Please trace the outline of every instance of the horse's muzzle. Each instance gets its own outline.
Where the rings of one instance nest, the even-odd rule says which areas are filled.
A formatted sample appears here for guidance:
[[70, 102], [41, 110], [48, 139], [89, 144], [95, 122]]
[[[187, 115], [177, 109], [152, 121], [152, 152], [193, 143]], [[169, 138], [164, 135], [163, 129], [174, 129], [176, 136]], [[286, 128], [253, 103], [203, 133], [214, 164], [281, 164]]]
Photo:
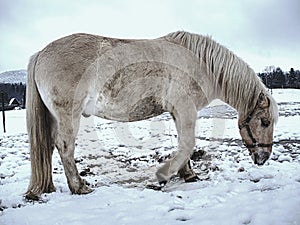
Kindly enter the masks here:
[[259, 165], [263, 165], [269, 158], [270, 156], [270, 152], [264, 151], [259, 151], [257, 152], [253, 152], [251, 156], [251, 157], [255, 164]]

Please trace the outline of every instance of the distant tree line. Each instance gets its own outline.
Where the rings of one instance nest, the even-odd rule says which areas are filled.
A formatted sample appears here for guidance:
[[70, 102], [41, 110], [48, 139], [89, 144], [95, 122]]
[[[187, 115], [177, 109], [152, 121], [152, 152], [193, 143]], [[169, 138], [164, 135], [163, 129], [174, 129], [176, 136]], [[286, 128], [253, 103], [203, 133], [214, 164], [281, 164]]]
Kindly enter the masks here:
[[281, 68], [280, 67], [268, 66], [270, 67], [266, 67], [265, 71], [262, 73], [258, 73], [258, 75], [266, 86], [269, 88], [300, 88], [300, 70], [294, 70], [294, 68], [292, 68], [287, 72], [283, 72]]
[[[7, 83], [0, 83], [0, 92], [3, 93], [4, 93], [4, 103], [7, 104], [10, 100], [14, 98], [17, 100], [21, 107], [24, 107], [25, 105], [25, 95], [26, 85], [22, 83], [15, 84]], [[2, 99], [0, 99], [0, 102], [2, 102]]]

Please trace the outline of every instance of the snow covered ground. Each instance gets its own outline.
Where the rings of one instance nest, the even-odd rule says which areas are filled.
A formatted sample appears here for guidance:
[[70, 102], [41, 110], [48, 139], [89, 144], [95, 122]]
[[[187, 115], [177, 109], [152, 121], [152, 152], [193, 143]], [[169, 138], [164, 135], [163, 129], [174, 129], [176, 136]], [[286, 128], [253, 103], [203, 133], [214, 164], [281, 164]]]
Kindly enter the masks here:
[[243, 147], [238, 133], [236, 113], [232, 108], [217, 101], [209, 107], [199, 112], [195, 153], [193, 157], [193, 167], [202, 180], [195, 183], [185, 183], [175, 176], [170, 183], [160, 191], [150, 189], [149, 186], [156, 184], [155, 172], [165, 158], [169, 157], [176, 148], [177, 144], [175, 127], [168, 113], [146, 121], [130, 123], [119, 123], [95, 118], [83, 119], [76, 147], [76, 163], [81, 174], [90, 184], [94, 188], [94, 192], [88, 195], [72, 195], [68, 189], [61, 162], [56, 150], [53, 159], [53, 174], [56, 192], [42, 196], [43, 201], [32, 203], [24, 201], [23, 194], [26, 190], [30, 176], [30, 168], [28, 142], [25, 126], [25, 110], [6, 112], [7, 133], [3, 134], [2, 127], [0, 132], [0, 225], [19, 225], [90, 224], [139, 224], [202, 224], [232, 225], [237, 224], [258, 224], [269, 225], [300, 224], [300, 90], [273, 90], [273, 95], [278, 102], [280, 111], [280, 117], [274, 133], [274, 145], [272, 158], [262, 167], [253, 165], [247, 150]]

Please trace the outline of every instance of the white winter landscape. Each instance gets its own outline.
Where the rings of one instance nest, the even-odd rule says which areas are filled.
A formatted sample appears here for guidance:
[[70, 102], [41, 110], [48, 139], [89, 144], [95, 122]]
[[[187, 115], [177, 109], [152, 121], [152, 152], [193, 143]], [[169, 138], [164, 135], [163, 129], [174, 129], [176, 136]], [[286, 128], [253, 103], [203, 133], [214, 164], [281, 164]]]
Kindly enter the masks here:
[[194, 183], [185, 183], [177, 177], [173, 177], [170, 183], [161, 190], [150, 189], [156, 184], [155, 172], [165, 158], [170, 157], [177, 146], [175, 125], [168, 113], [149, 120], [131, 123], [121, 123], [95, 118], [83, 118], [76, 146], [76, 162], [80, 173], [90, 184], [94, 191], [87, 195], [72, 195], [69, 191], [57, 150], [53, 157], [53, 176], [56, 192], [43, 195], [41, 202], [26, 202], [23, 197], [29, 181], [30, 175], [29, 146], [25, 122], [25, 110], [7, 111], [6, 116], [7, 133], [3, 133], [2, 124], [0, 134], [0, 225], [57, 225], [61, 224], [92, 225], [100, 224], [161, 225], [189, 224], [202, 225], [240, 225], [244, 224], [259, 225], [275, 225], [300, 224], [300, 90], [286, 89], [275, 89], [272, 94], [278, 102], [280, 117], [275, 129], [273, 153], [270, 160], [263, 166], [254, 165], [246, 149], [242, 144], [238, 129], [236, 112], [232, 108], [217, 101], [200, 112], [197, 125], [195, 153], [192, 158], [193, 166], [201, 180]]

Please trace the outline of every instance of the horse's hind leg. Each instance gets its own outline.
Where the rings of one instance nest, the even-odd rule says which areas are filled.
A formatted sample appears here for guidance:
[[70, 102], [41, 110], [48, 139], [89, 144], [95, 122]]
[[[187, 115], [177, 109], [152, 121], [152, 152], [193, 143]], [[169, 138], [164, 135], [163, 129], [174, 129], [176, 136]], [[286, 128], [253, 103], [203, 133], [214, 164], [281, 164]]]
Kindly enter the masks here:
[[86, 184], [86, 183], [80, 176], [77, 169], [74, 158], [75, 142], [75, 138], [77, 134], [80, 120], [80, 116], [78, 119], [67, 119], [63, 121], [60, 121], [58, 125], [58, 129], [56, 141], [56, 146], [59, 152], [67, 179], [69, 187], [72, 193], [77, 194], [86, 194], [92, 191]]
[[171, 159], [166, 162], [156, 173], [159, 183], [165, 183], [169, 180], [172, 175], [178, 173], [178, 171], [182, 169], [184, 173], [189, 172], [189, 173], [192, 171], [187, 171], [185, 167], [188, 165], [190, 157], [193, 151], [195, 144], [195, 127], [197, 115], [197, 110], [193, 107], [179, 107], [182, 109], [173, 113], [173, 117], [175, 122], [178, 134], [178, 150], [175, 156]]

